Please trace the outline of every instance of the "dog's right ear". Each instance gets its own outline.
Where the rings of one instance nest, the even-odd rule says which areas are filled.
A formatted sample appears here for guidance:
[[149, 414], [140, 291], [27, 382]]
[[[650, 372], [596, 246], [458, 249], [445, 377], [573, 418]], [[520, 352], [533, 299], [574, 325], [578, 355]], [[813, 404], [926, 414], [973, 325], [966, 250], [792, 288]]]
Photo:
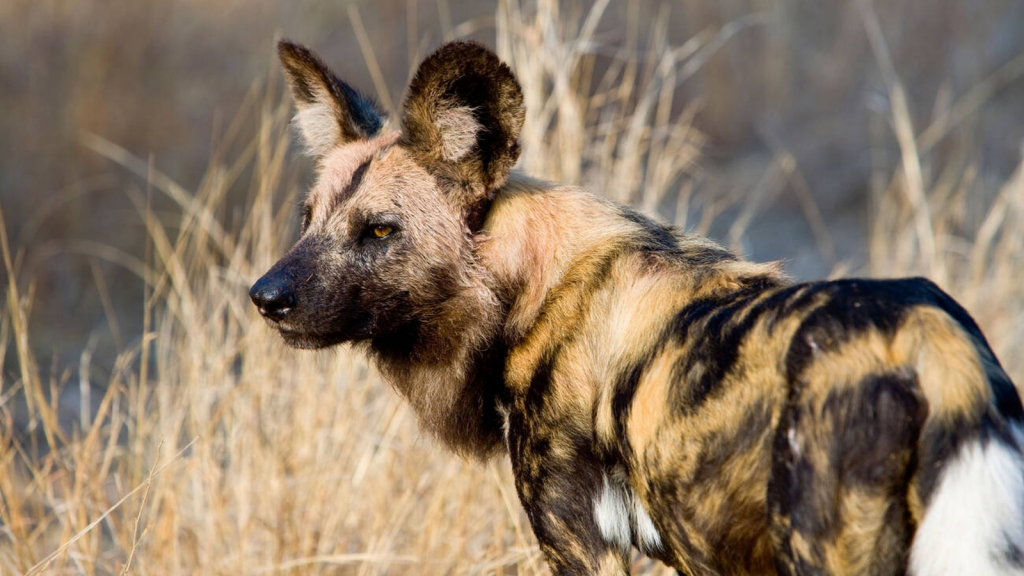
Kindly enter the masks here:
[[301, 45], [284, 40], [278, 42], [278, 53], [298, 111], [295, 120], [310, 156], [320, 158], [336, 146], [348, 142], [372, 137], [379, 132], [386, 118], [373, 102], [336, 77], [330, 69], [309, 49]]

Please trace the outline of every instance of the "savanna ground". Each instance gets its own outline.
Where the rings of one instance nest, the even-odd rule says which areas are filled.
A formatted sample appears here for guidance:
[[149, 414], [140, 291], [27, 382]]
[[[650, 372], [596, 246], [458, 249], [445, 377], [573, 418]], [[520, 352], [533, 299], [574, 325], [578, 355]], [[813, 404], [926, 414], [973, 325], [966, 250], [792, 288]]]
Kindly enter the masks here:
[[[246, 289], [294, 240], [298, 216], [294, 204], [309, 181], [310, 165], [291, 151], [290, 108], [271, 52], [276, 35], [311, 44], [345, 77], [395, 110], [412, 65], [443, 39], [470, 36], [496, 47], [523, 82], [528, 110], [521, 167], [530, 173], [584, 185], [694, 231], [705, 232], [756, 259], [786, 258], [795, 275], [929, 276], [960, 300], [978, 320], [1015, 382], [1024, 382], [1024, 108], [1024, 6], [1019, 2], [965, 0], [819, 3], [815, 0], [648, 3], [458, 2], [341, 2], [325, 8], [308, 2], [74, 2], [14, 0], [0, 4], [0, 184], [2, 256], [7, 282], [0, 334], [0, 574], [529, 574], [546, 572], [502, 461], [462, 463], [421, 436], [409, 411], [361, 358], [344, 350], [315, 353], [286, 350], [246, 299]], [[664, 568], [638, 560], [635, 573], [656, 573]]]

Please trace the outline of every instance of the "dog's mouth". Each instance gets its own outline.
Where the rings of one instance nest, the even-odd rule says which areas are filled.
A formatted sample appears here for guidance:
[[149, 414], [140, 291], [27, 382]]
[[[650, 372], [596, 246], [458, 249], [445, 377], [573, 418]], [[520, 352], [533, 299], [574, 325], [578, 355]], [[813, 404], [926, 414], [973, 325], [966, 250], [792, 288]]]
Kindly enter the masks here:
[[325, 342], [320, 338], [315, 335], [305, 332], [286, 327], [277, 327], [277, 331], [288, 346], [301, 349], [315, 349], [328, 347], [330, 344]]
[[264, 317], [267, 326], [277, 331], [287, 345], [297, 348], [313, 348], [322, 347], [316, 345], [317, 338], [313, 335], [297, 326], [286, 321], [276, 320], [268, 317]]
[[265, 318], [267, 325], [277, 331], [286, 345], [299, 349], [324, 349], [345, 342], [346, 338], [336, 334], [323, 334], [305, 329], [285, 321], [281, 321]]

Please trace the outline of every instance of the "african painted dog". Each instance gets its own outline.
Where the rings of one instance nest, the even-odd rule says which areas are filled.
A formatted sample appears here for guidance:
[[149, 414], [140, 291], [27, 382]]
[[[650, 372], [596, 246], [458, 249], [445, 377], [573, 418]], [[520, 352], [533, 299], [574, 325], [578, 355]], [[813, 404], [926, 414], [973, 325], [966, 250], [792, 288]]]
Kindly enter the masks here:
[[581, 190], [511, 174], [525, 113], [520, 88], [510, 69], [485, 47], [465, 41], [446, 44], [423, 62], [412, 82], [399, 119], [394, 123], [303, 47], [282, 41], [279, 53], [298, 109], [296, 124], [318, 167], [318, 179], [308, 195], [300, 240], [251, 290], [250, 296], [266, 320], [292, 346], [314, 349], [344, 343], [361, 345], [414, 408], [423, 426], [457, 453], [481, 457], [508, 450], [518, 494], [554, 574], [625, 574], [631, 545], [689, 575], [780, 574], [838, 574], [1024, 575], [1024, 412], [1017, 392], [966, 311], [928, 280], [847, 280], [793, 284], [773, 266], [744, 262], [709, 240], [689, 235]]

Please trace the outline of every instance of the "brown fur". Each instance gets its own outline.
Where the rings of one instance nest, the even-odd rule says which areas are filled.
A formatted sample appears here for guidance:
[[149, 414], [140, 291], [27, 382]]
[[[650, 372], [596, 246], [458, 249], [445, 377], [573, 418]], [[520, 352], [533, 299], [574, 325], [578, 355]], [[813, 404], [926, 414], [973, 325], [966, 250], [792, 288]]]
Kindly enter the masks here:
[[412, 81], [397, 130], [305, 48], [284, 42], [280, 54], [300, 112], [317, 111], [298, 122], [321, 169], [307, 198], [303, 237], [253, 288], [249, 295], [289, 345], [318, 348], [349, 342], [365, 347], [385, 376], [410, 402], [424, 427], [460, 454], [486, 457], [504, 446], [511, 458], [518, 493], [546, 558], [556, 574], [624, 574], [631, 545], [690, 574], [902, 574], [915, 528], [926, 515], [942, 471], [963, 444], [993, 438], [1020, 452], [1012, 435], [1024, 420], [1020, 401], [969, 315], [933, 285], [923, 280], [884, 281], [850, 280], [793, 285], [772, 265], [746, 263], [707, 239], [679, 232], [589, 193], [512, 173], [524, 114], [519, 86], [508, 67], [481, 45], [455, 41], [427, 58]]

